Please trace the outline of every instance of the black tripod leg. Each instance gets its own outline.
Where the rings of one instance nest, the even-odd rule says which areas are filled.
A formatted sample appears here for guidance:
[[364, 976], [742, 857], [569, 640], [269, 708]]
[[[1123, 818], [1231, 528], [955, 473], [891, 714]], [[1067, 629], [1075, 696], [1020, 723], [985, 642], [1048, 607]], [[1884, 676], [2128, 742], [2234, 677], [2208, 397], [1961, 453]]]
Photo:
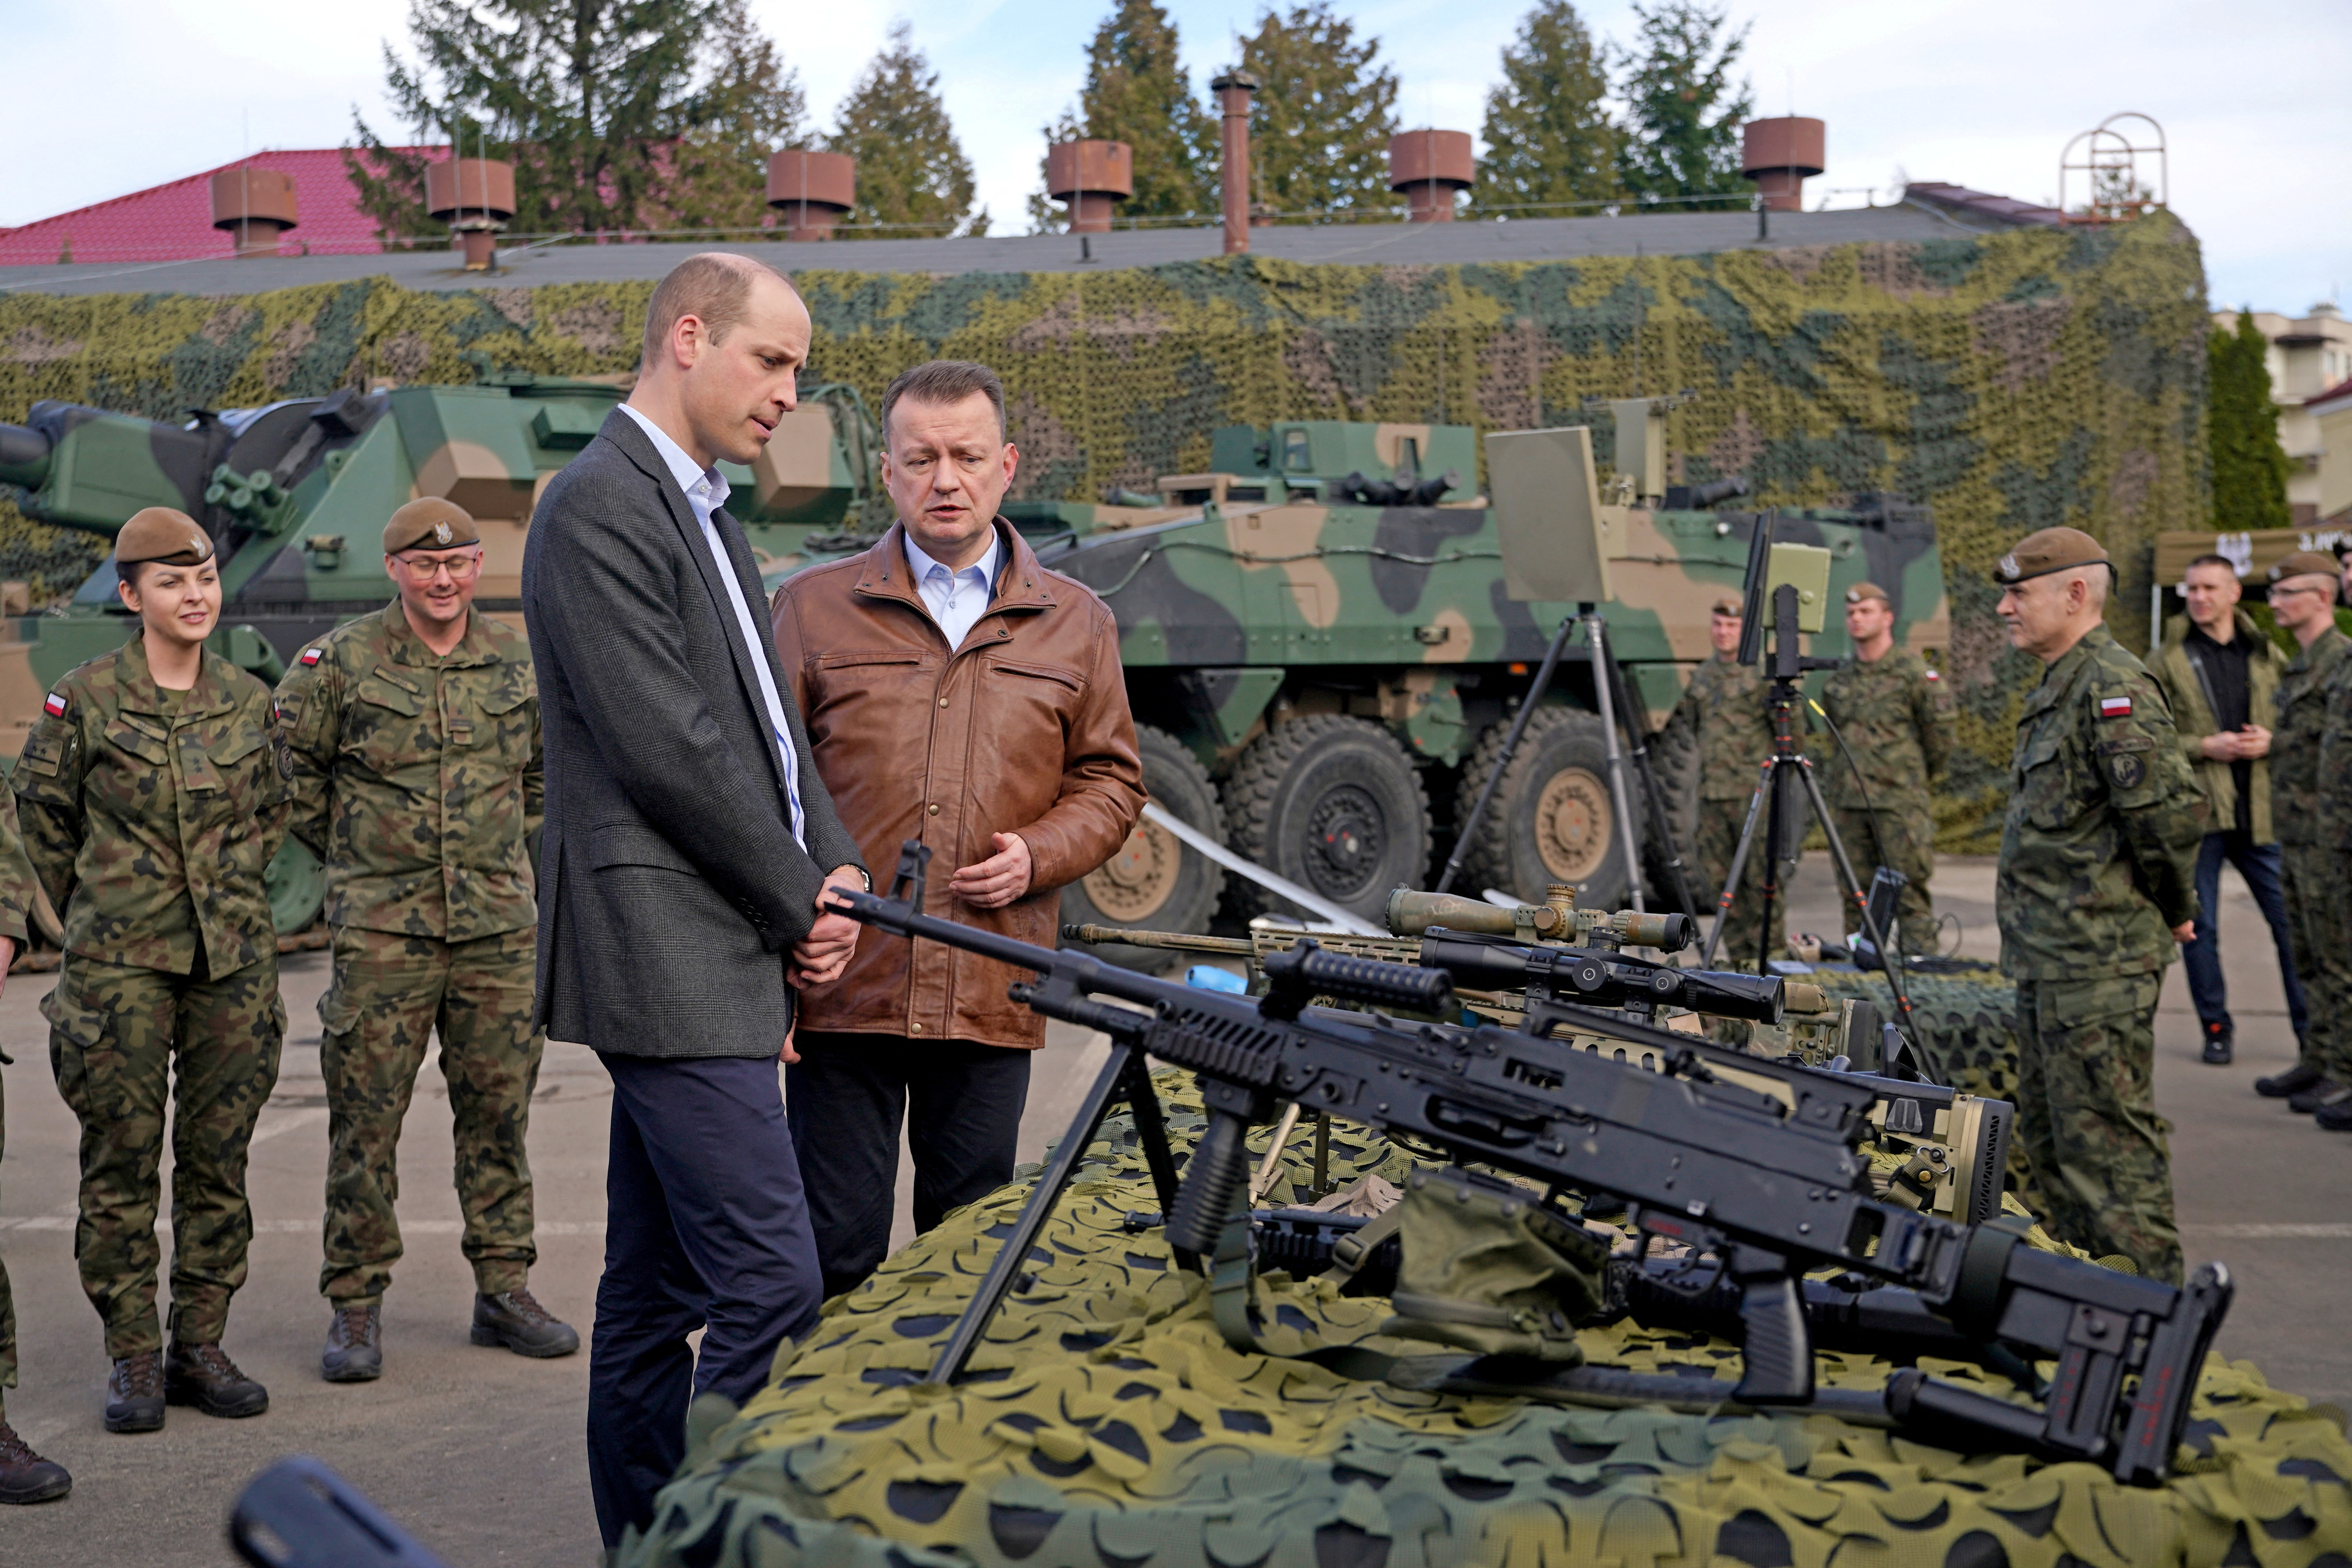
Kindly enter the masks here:
[[1162, 1111], [1140, 1051], [1133, 1051], [1120, 1083], [1120, 1091], [1133, 1110], [1139, 1141], [1141, 1145], [1163, 1217], [1174, 1211], [1178, 1180]]
[[1686, 865], [1675, 834], [1673, 816], [1650, 756], [1649, 746], [1653, 737], [1643, 714], [1631, 704], [1630, 687], [1611, 643], [1607, 647], [1605, 677], [1611, 683], [1617, 712], [1630, 740], [1630, 752], [1659, 842], [1664, 850], [1668, 879], [1678, 908], [1696, 918], [1702, 913], [1688, 882]]
[[1730, 910], [1752, 847], [1759, 816], [1771, 784], [1771, 767], [1767, 763], [1752, 797], [1727, 879], [1717, 905], [1716, 918], [1701, 953], [1701, 968], [1712, 966], [1717, 950], [1731, 933], [1727, 930]]
[[1827, 809], [1810, 763], [1802, 762], [1802, 777], [1816, 814], [1820, 817], [1837, 872], [1856, 902], [1864, 931], [1874, 944], [1900, 1015], [1925, 1053], [1924, 1031], [1908, 995], [1902, 958], [1888, 941], [1869, 909], [1867, 892], [1862, 884]]
[[[1072, 1178], [1113, 1101], [1118, 1097], [1130, 1071], [1140, 1067], [1139, 1047], [1115, 1041], [1108, 1058], [1053, 1155], [976, 1294], [967, 1307], [933, 1366], [928, 1382], [950, 1385], [961, 1373], [1021, 1271], [1033, 1244]], [[1139, 1131], [1142, 1137], [1143, 1101], [1151, 1105], [1150, 1121], [1159, 1125], [1159, 1106], [1147, 1083], [1138, 1111]], [[1159, 1129], [1161, 1157], [1167, 1154], [1164, 1125]]]
[[1779, 893], [1785, 816], [1786, 769], [1777, 758], [1769, 770], [1769, 806], [1761, 889], [1762, 917], [1758, 937], [1759, 942], [1758, 975], [1769, 975], [1774, 909]]
[[1441, 895], [1448, 891], [1469, 851], [1479, 823], [1488, 809], [1538, 703], [1549, 686], [1555, 669], [1581, 616], [1573, 615], [1564, 619], [1517, 712], [1493, 771], [1466, 817], [1459, 823], [1455, 845], [1433, 889]]

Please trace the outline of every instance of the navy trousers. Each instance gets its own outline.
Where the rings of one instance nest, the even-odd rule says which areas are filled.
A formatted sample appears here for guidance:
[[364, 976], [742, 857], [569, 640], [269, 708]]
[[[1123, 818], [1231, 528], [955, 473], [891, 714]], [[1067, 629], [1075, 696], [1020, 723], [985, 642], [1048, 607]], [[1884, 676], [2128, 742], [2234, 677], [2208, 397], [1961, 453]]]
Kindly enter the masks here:
[[2297, 1040], [2306, 1034], [2307, 1002], [2294, 966], [2281, 881], [2281, 851], [2278, 844], [2254, 845], [2250, 833], [2233, 830], [2203, 836], [2194, 872], [2198, 908], [2194, 921], [2194, 938], [2183, 950], [2184, 968], [2195, 1011], [2207, 1029], [2233, 1033], [2233, 1024], [2228, 1009], [2215, 914], [2220, 894], [2221, 869], [2225, 859], [2238, 868], [2272, 932], [2279, 961], [2284, 992]]
[[[604, 1544], [616, 1546], [627, 1526], [649, 1527], [656, 1495], [684, 1458], [687, 1408], [695, 1395], [709, 1390], [740, 1404], [765, 1384], [780, 1342], [812, 1331], [822, 1300], [817, 1254], [773, 1058], [661, 1059], [607, 1055], [601, 1058], [614, 1084], [607, 1181], [608, 1214], [604, 1271], [596, 1294], [587, 1423], [590, 1479]], [[704, 1331], [698, 1359], [687, 1339], [697, 1329]]]

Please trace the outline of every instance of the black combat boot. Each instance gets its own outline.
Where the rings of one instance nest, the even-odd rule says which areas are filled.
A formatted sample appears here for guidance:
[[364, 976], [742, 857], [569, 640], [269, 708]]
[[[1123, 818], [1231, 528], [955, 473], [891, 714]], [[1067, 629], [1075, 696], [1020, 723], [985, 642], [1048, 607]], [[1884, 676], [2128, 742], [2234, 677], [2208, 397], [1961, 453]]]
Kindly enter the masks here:
[[2322, 1076], [2317, 1069], [2299, 1063], [2284, 1073], [2257, 1079], [2254, 1085], [2257, 1093], [2264, 1098], [2286, 1099], [2321, 1080]]
[[2204, 1029], [2202, 1060], [2206, 1065], [2227, 1066], [2231, 1064], [2233, 1058], [2233, 1031], [2229, 1025], [2206, 1024]]
[[164, 1393], [167, 1403], [193, 1405], [206, 1415], [226, 1418], [240, 1418], [261, 1415], [268, 1408], [268, 1396], [263, 1385], [243, 1373], [217, 1342], [193, 1344], [173, 1342], [164, 1367]]
[[31, 1504], [58, 1500], [69, 1495], [72, 1484], [69, 1473], [60, 1465], [39, 1456], [13, 1431], [5, 1419], [0, 1419], [0, 1504]]
[[477, 1294], [470, 1332], [471, 1343], [481, 1346], [502, 1345], [520, 1355], [534, 1358], [555, 1358], [575, 1352], [579, 1346], [579, 1336], [573, 1329], [552, 1317], [525, 1288], [495, 1294]]
[[2308, 1085], [2288, 1096], [2288, 1109], [2298, 1114], [2312, 1114], [2321, 1106], [2339, 1100], [2352, 1090], [2330, 1079], [2324, 1077], [2315, 1077]]
[[341, 1384], [372, 1381], [382, 1375], [380, 1302], [339, 1305], [334, 1310], [320, 1363], [324, 1380]]
[[113, 1361], [103, 1422], [108, 1431], [125, 1434], [157, 1431], [163, 1426], [165, 1415], [165, 1384], [163, 1352], [151, 1351]]
[[2343, 1098], [2323, 1103], [2315, 1110], [2314, 1118], [2315, 1124], [2324, 1130], [2340, 1131], [2352, 1131], [2352, 1091], [2348, 1091]]

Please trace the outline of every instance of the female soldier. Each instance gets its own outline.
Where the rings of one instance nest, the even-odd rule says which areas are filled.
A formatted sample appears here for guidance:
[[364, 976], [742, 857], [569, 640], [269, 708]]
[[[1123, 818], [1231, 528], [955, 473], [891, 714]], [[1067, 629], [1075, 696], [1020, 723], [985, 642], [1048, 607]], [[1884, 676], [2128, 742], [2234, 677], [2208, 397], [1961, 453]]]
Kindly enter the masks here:
[[[121, 596], [142, 627], [125, 647], [74, 669], [50, 692], [13, 777], [30, 861], [65, 923], [61, 980], [43, 1004], [58, 1089], [81, 1123], [77, 1258], [85, 1291], [101, 1317], [112, 1368], [104, 1423], [116, 1433], [160, 1429], [168, 1401], [228, 1417], [266, 1411], [267, 1390], [240, 1372], [221, 1347], [230, 1297], [244, 1281], [252, 1225], [246, 1187], [247, 1152], [258, 1111], [275, 1084], [284, 1023], [264, 873], [282, 837], [289, 792], [268, 687], [205, 648], [223, 599], [211, 540], [186, 514], [153, 507], [131, 517], [116, 538]], [[158, 1322], [156, 1213], [167, 1086], [174, 1079], [172, 1301], [168, 1358]]]

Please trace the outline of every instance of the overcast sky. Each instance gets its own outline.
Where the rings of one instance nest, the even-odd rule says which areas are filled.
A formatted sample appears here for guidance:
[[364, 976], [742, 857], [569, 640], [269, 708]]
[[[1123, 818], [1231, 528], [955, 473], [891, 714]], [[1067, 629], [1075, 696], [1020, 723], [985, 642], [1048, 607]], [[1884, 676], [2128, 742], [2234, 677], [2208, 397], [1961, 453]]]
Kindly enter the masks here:
[[[2027, 0], [1732, 0], [1734, 15], [1755, 17], [1746, 60], [1760, 113], [1801, 112], [1827, 121], [1829, 171], [1808, 187], [1808, 205], [1887, 200], [1906, 174], [2041, 202], [2056, 196], [2061, 150], [2072, 136], [2121, 110], [2152, 114], [2169, 136], [2171, 204], [2201, 237], [2213, 301], [2299, 312], [2352, 281], [2352, 10], [2343, 0], [2137, 0], [2129, 5]], [[389, 132], [381, 98], [381, 41], [405, 47], [406, 0], [0, 0], [11, 59], [0, 121], [11, 154], [0, 181], [0, 225], [19, 224], [217, 165], [251, 148], [335, 146], [348, 139], [354, 105]], [[1108, 0], [899, 0], [898, 5], [751, 0], [803, 81], [820, 128], [898, 16], [929, 56], [999, 232], [1025, 230], [1025, 198], [1037, 184], [1043, 126], [1076, 96], [1086, 43]], [[1478, 131], [1486, 95], [1526, 0], [1340, 0], [1400, 77], [1402, 122]], [[1196, 86], [1233, 57], [1232, 38], [1253, 25], [1258, 0], [1172, 0]], [[1631, 39], [1630, 0], [1593, 0], [1584, 14], [1599, 35]]]

